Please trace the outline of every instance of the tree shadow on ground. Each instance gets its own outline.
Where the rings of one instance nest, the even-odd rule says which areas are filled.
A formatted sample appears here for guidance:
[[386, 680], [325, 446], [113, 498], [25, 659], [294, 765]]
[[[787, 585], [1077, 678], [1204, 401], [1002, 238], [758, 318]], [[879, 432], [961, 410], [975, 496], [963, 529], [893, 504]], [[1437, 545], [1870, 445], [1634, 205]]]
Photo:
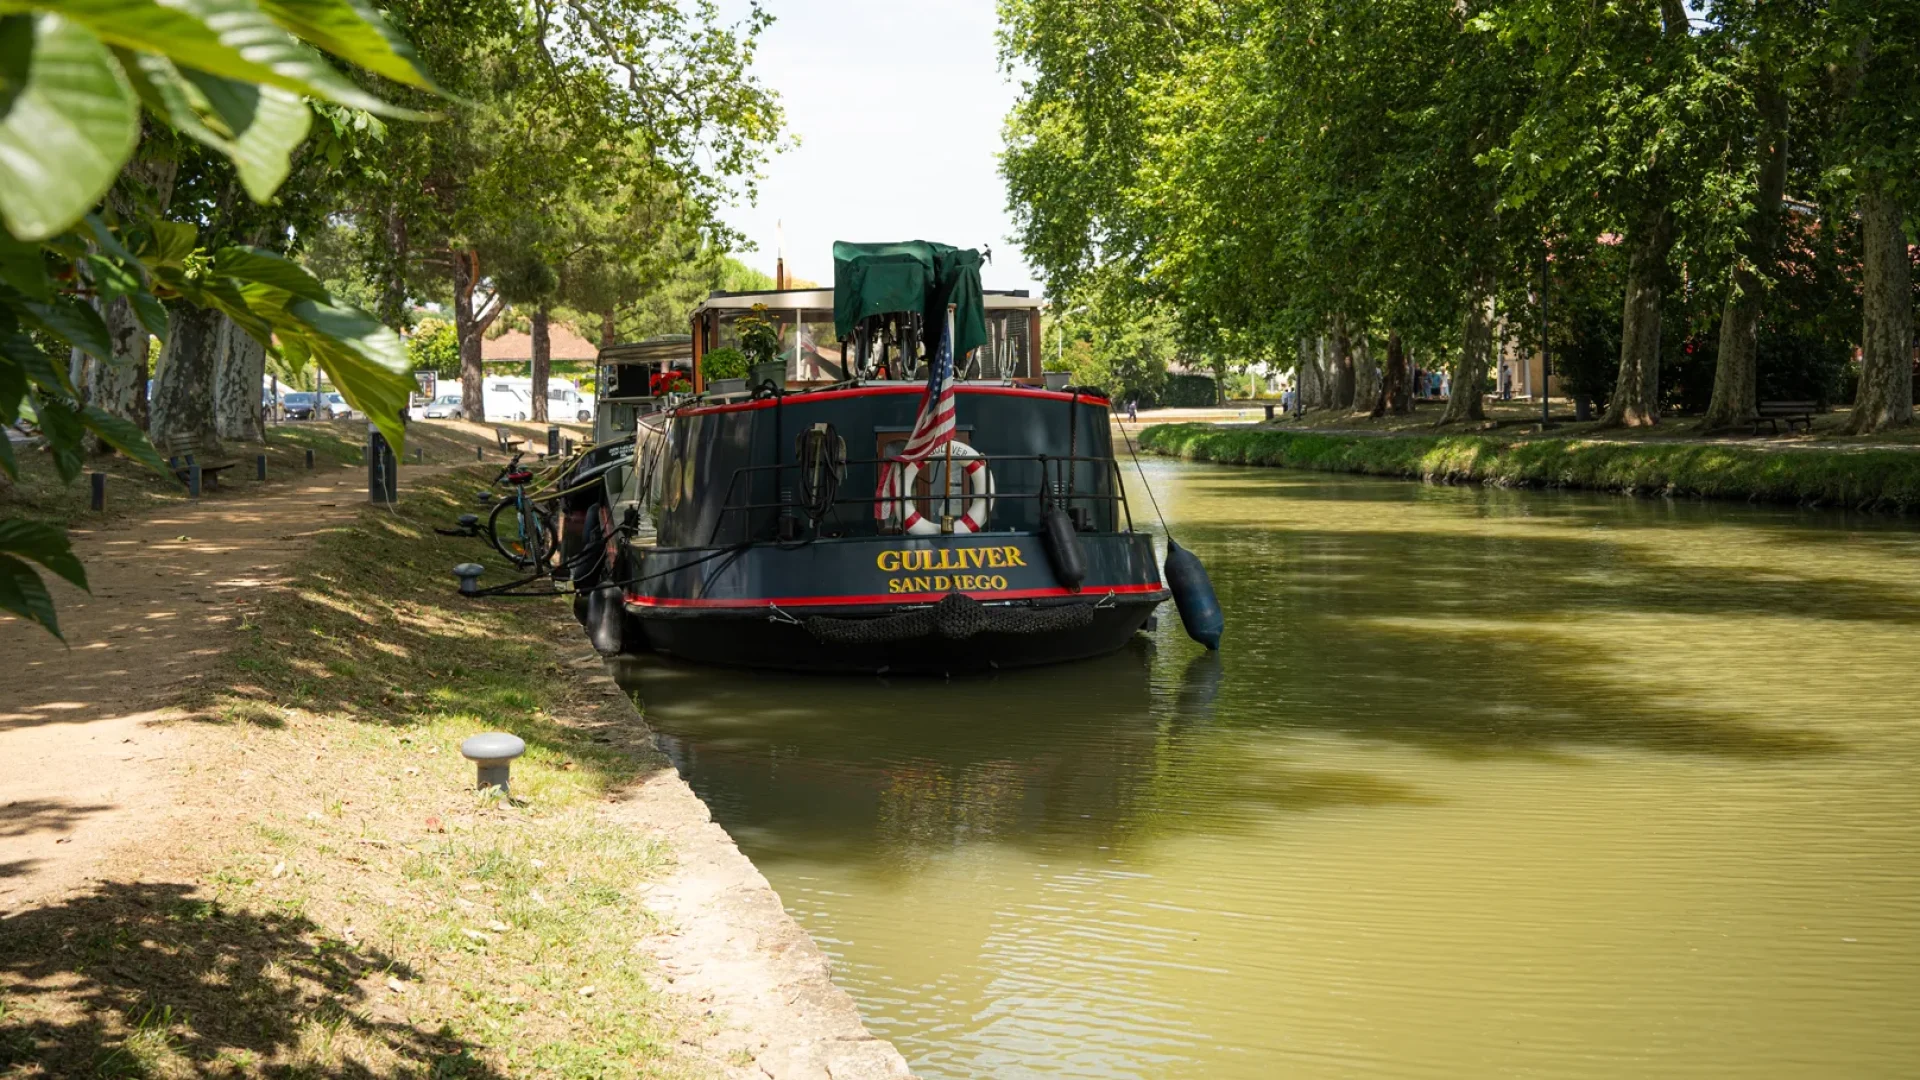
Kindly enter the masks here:
[[338, 1078], [421, 1076], [486, 1080], [501, 1075], [481, 1061], [479, 1045], [414, 1027], [380, 997], [387, 978], [411, 979], [408, 967], [376, 949], [347, 942], [300, 915], [230, 910], [177, 883], [105, 883], [86, 895], [26, 910], [0, 923], [0, 1070], [25, 1068], [27, 1076], [286, 1076]]
[[68, 832], [83, 819], [94, 814], [115, 809], [109, 804], [79, 804], [60, 799], [25, 799], [12, 801], [0, 806], [0, 838], [20, 837], [39, 832]]

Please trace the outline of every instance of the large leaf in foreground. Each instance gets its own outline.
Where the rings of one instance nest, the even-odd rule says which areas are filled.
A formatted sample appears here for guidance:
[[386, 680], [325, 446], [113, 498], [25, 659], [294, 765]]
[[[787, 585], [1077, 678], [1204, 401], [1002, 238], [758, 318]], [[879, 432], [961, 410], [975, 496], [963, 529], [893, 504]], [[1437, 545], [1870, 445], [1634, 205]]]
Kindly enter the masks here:
[[350, 403], [369, 417], [398, 455], [404, 452], [404, 429], [399, 416], [416, 384], [410, 373], [404, 344], [397, 333], [358, 308], [335, 306], [297, 298], [288, 305], [286, 313], [308, 330], [303, 336], [314, 357]]
[[42, 566], [84, 590], [89, 588], [83, 567], [73, 554], [65, 532], [55, 526], [12, 519], [0, 519], [0, 610], [40, 624], [56, 637], [65, 640], [59, 629], [51, 596], [29, 560]]
[[266, 14], [302, 38], [339, 57], [392, 80], [421, 89], [438, 92], [434, 82], [421, 65], [411, 44], [391, 28], [377, 8], [363, 0], [259, 0], [259, 6]]
[[[124, 76], [106, 48], [85, 29], [55, 14], [0, 17], [0, 52], [10, 70], [19, 58], [26, 57], [25, 79], [0, 122], [0, 218], [16, 238], [34, 241], [49, 238], [75, 222], [106, 193], [138, 139], [138, 109]], [[30, 39], [30, 56], [21, 46]]]
[[102, 40], [129, 49], [163, 54], [181, 65], [221, 77], [272, 86], [387, 115], [414, 117], [420, 114], [394, 107], [359, 87], [313, 49], [295, 38], [260, 10], [253, 0], [171, 0], [165, 5], [137, 0], [28, 0], [34, 6], [54, 9], [87, 27]]

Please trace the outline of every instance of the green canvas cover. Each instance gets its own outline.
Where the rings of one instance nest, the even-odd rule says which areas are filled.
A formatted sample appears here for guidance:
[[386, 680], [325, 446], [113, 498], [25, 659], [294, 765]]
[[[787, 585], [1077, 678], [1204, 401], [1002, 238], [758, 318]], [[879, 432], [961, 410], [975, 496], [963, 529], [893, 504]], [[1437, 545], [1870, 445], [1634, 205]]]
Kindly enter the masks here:
[[836, 334], [843, 339], [849, 338], [860, 319], [871, 315], [912, 311], [922, 311], [926, 326], [944, 330], [946, 305], [955, 304], [955, 359], [988, 342], [980, 276], [981, 255], [977, 250], [924, 241], [893, 243], [859, 244], [836, 241], [834, 245]]

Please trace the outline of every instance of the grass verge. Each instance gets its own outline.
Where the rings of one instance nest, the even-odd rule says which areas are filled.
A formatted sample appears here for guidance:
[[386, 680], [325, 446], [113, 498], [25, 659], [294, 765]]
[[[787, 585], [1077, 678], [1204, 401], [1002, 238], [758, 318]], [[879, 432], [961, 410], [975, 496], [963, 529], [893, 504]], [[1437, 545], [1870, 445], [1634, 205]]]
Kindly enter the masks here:
[[[112, 455], [89, 458], [85, 470], [107, 475], [106, 504], [102, 512], [91, 511], [89, 480], [83, 475], [71, 483], [62, 483], [45, 448], [18, 447], [20, 474], [15, 482], [0, 476], [0, 514], [86, 528], [188, 501], [185, 489], [123, 457]], [[305, 454], [312, 450], [316, 472], [331, 472], [363, 464], [367, 424], [363, 421], [295, 421], [270, 427], [266, 445], [232, 443], [228, 459], [240, 463], [225, 472], [218, 488], [204, 492], [203, 501], [244, 500], [257, 486], [255, 456], [267, 455], [269, 483], [307, 477]], [[470, 435], [425, 422], [409, 426], [406, 454], [411, 465], [416, 449], [423, 452], [426, 463], [473, 461], [475, 447], [487, 445]]]
[[[569, 1078], [677, 1075], [710, 1071], [677, 1036], [685, 1023], [650, 988], [642, 939], [654, 930], [636, 891], [671, 858], [657, 843], [607, 822], [600, 809], [616, 788], [664, 765], [618, 694], [586, 683], [569, 664], [597, 672], [561, 599], [460, 601], [447, 568], [480, 556], [475, 540], [436, 536], [430, 526], [453, 519], [485, 476], [467, 469], [415, 487], [394, 513], [368, 510], [351, 526], [320, 537], [289, 587], [265, 599], [218, 670], [183, 701], [198, 724], [177, 832], [166, 845], [132, 855], [88, 894], [16, 914], [0, 933], [0, 1076], [542, 1077]], [[462, 738], [484, 730], [514, 731], [530, 748], [514, 768], [512, 800], [473, 791], [474, 768], [457, 753]]]
[[1627, 443], [1544, 437], [1516, 439], [1474, 435], [1346, 435], [1302, 433], [1261, 428], [1229, 428], [1195, 423], [1156, 425], [1139, 433], [1140, 448], [1189, 460], [1513, 486], [1543, 486], [1836, 506], [1902, 512], [1920, 509], [1920, 451], [1815, 447], [1775, 450], [1697, 443]]

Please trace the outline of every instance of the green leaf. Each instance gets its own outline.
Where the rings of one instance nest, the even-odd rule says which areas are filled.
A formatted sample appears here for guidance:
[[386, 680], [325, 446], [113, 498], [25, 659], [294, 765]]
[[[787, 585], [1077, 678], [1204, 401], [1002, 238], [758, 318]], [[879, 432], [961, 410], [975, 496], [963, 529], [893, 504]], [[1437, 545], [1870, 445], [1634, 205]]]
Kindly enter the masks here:
[[306, 331], [303, 336], [313, 355], [350, 404], [367, 415], [398, 454], [404, 453], [404, 428], [398, 417], [416, 383], [410, 374], [404, 345], [398, 334], [362, 310], [296, 298], [286, 310]]
[[128, 297], [136, 317], [145, 330], [164, 344], [168, 336], [168, 320], [164, 305], [150, 293], [142, 291]]
[[29, 298], [45, 301], [55, 293], [55, 282], [47, 268], [40, 244], [16, 240], [5, 229], [0, 229], [0, 281], [18, 290]]
[[263, 12], [293, 33], [332, 54], [393, 81], [438, 93], [438, 89], [420, 62], [410, 42], [394, 31], [377, 9], [362, 0], [258, 0]]
[[77, 587], [90, 591], [83, 565], [72, 553], [68, 538], [64, 530], [52, 525], [15, 519], [0, 519], [0, 551], [37, 562]]
[[81, 421], [87, 429], [93, 432], [114, 449], [177, 485], [178, 481], [138, 426], [122, 418], [106, 413], [97, 406], [89, 405], [81, 412]]
[[47, 303], [23, 302], [21, 315], [33, 325], [106, 362], [113, 361], [110, 335], [104, 321], [92, 305], [71, 296], [57, 296]]
[[57, 472], [63, 483], [70, 483], [77, 478], [84, 464], [82, 440], [83, 428], [79, 415], [67, 402], [35, 394], [30, 396], [36, 419], [53, 457]]
[[135, 253], [150, 270], [180, 267], [198, 245], [198, 227], [190, 223], [161, 220], [156, 218], [143, 223], [143, 231], [134, 245]]
[[290, 155], [308, 135], [311, 114], [303, 98], [285, 89], [226, 79], [190, 69], [181, 70], [165, 57], [116, 47], [115, 52], [145, 106], [158, 118], [231, 159], [250, 196], [261, 203], [269, 199], [290, 170]]
[[89, 254], [86, 259], [94, 287], [103, 303], [112, 301], [144, 290], [144, 284], [138, 274], [121, 263], [100, 254]]
[[28, 0], [32, 7], [56, 9], [94, 32], [101, 40], [133, 50], [163, 54], [180, 65], [225, 78], [267, 85], [387, 115], [419, 119], [423, 115], [392, 106], [353, 83], [315, 50], [290, 35], [249, 0], [169, 0], [168, 4], [132, 3], [127, 0]]
[[256, 282], [280, 289], [294, 296], [325, 303], [332, 299], [326, 288], [304, 268], [280, 255], [264, 249], [245, 246], [229, 246], [216, 251], [213, 261], [214, 271], [219, 275], [244, 282]]
[[8, 295], [5, 290], [0, 290], [0, 311], [5, 317], [0, 323], [0, 358], [10, 362], [31, 383], [62, 393], [70, 392], [64, 365], [55, 363], [23, 330], [15, 320], [17, 316], [27, 314], [27, 305]]
[[[257, 86], [187, 71], [186, 76], [197, 83], [232, 126], [238, 122], [233, 139], [222, 149], [234, 164], [244, 187], [256, 202], [267, 202], [291, 170], [291, 155], [306, 138], [310, 128], [311, 112], [302, 96], [275, 86]], [[225, 92], [217, 94], [211, 91], [216, 86]]]
[[51, 596], [37, 573], [29, 564], [0, 552], [0, 610], [41, 625], [57, 639], [65, 640], [58, 627], [54, 605]]
[[[29, 338], [17, 332], [0, 333], [0, 426], [10, 425], [18, 419], [20, 403], [25, 396], [28, 388], [26, 369], [13, 358], [19, 352], [38, 352]], [[7, 442], [4, 432], [0, 432], [0, 442]]]
[[[46, 239], [74, 224], [105, 194], [138, 140], [138, 109], [125, 78], [107, 50], [86, 29], [56, 14], [0, 18], [0, 40], [28, 31], [34, 36], [31, 58], [14, 104], [0, 119], [0, 216], [16, 238], [32, 241]], [[8, 71], [2, 76], [10, 83], [22, 75]]]

